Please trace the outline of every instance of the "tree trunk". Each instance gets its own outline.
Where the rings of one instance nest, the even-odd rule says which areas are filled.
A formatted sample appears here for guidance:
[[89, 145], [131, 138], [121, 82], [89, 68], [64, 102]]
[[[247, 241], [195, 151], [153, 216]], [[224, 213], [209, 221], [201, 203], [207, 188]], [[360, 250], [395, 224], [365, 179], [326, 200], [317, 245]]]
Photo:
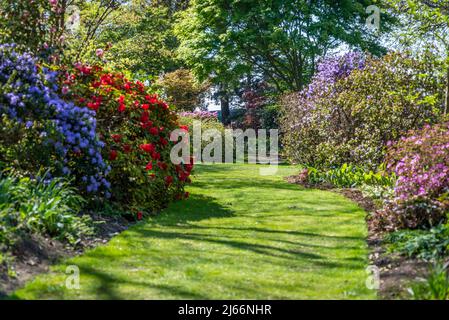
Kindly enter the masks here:
[[444, 115], [447, 115], [447, 113], [449, 106], [449, 65], [447, 68], [446, 91], [445, 103], [444, 110]]
[[230, 110], [229, 92], [224, 84], [220, 85], [220, 100], [222, 117], [222, 121], [225, 125], [229, 124]]
[[220, 95], [221, 113], [221, 118], [223, 122], [223, 124], [229, 124], [229, 118], [230, 114], [229, 107], [229, 93], [225, 91], [222, 91]]

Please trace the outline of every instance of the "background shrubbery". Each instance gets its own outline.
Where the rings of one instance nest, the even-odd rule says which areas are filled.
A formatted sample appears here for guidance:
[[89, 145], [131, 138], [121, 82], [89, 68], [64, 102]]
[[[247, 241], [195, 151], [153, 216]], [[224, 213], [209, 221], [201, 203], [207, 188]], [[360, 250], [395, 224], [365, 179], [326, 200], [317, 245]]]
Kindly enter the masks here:
[[391, 53], [382, 58], [369, 57], [365, 58], [359, 54], [350, 53], [340, 58], [332, 58], [321, 63], [311, 84], [301, 92], [286, 96], [283, 101], [284, 113], [282, 124], [284, 151], [288, 159], [294, 162], [320, 167], [340, 166], [345, 163], [361, 165], [372, 169], [378, 166], [384, 159], [387, 141], [396, 141], [409, 130], [421, 127], [427, 123], [433, 123], [441, 117], [443, 97], [440, 76], [438, 72], [437, 63], [432, 55], [427, 54], [418, 59], [405, 54]]
[[[203, 140], [201, 136], [201, 150], [196, 150], [194, 143], [194, 133], [193, 131], [194, 127], [194, 123], [198, 123], [203, 135], [206, 131], [213, 133], [214, 131], [216, 135], [221, 137], [224, 146], [225, 140], [225, 126], [219, 120], [217, 117], [217, 113], [213, 112], [201, 111], [194, 112], [183, 112], [179, 114], [180, 118], [180, 123], [188, 128], [190, 137], [190, 142], [192, 154], [199, 151], [201, 151], [202, 155], [204, 150], [212, 141]], [[223, 159], [224, 161], [225, 149], [222, 150]], [[233, 145], [229, 146], [233, 151]], [[215, 155], [212, 152], [211, 156]]]

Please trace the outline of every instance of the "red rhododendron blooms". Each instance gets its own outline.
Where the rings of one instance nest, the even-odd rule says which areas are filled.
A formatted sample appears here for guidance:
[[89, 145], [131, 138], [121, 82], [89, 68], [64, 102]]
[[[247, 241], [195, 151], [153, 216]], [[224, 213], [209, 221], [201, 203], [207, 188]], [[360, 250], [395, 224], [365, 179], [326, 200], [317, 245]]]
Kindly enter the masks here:
[[114, 161], [116, 160], [118, 156], [118, 152], [115, 150], [111, 150], [109, 155], [109, 159], [110, 161]]
[[160, 162], [158, 160], [157, 166], [158, 164], [158, 167], [162, 170], [167, 170], [168, 166], [166, 163]]
[[166, 146], [167, 146], [169, 142], [164, 138], [162, 136], [159, 141], [161, 145]]
[[145, 98], [148, 103], [153, 104], [157, 104], [159, 102], [158, 99], [157, 95], [147, 95]]
[[160, 153], [156, 152], [152, 152], [151, 155], [151, 157], [155, 160], [160, 160], [161, 158], [161, 157]]
[[140, 121], [143, 123], [147, 123], [149, 120], [150, 115], [148, 111], [146, 111], [142, 113], [141, 116]]
[[137, 220], [139, 220], [139, 221], [143, 219], [143, 213], [142, 212], [138, 212], [136, 218], [137, 216]]
[[[64, 97], [80, 106], [86, 106], [96, 111], [97, 127], [97, 133], [100, 140], [110, 144], [104, 148], [103, 158], [113, 161], [120, 159], [120, 163], [110, 163], [111, 169], [109, 176], [104, 178], [110, 182], [113, 199], [133, 208], [137, 207], [148, 211], [159, 210], [167, 205], [168, 199], [174, 199], [176, 195], [184, 196], [184, 184], [188, 182], [192, 166], [181, 165], [177, 167], [170, 164], [170, 133], [179, 127], [177, 114], [169, 110], [169, 106], [155, 94], [151, 93], [142, 82], [127, 80], [123, 73], [110, 71], [98, 65], [90, 66], [78, 64], [76, 68], [65, 70], [66, 74], [61, 76], [61, 88], [65, 87], [69, 89]], [[134, 197], [136, 193], [140, 193], [143, 197]], [[141, 175], [152, 179], [141, 179]], [[184, 127], [184, 131], [188, 131], [188, 127]]]
[[182, 181], [186, 181], [186, 179], [187, 179], [189, 175], [188, 174], [184, 172], [180, 172], [178, 175], [179, 180]]
[[140, 149], [145, 152], [150, 153], [154, 152], [155, 148], [153, 144], [142, 144], [141, 146], [140, 144]]
[[154, 135], [155, 136], [159, 134], [159, 132], [158, 128], [153, 127], [149, 129], [150, 134]]
[[101, 85], [113, 85], [113, 81], [112, 76], [111, 74], [106, 74], [101, 76], [100, 81]]
[[114, 134], [110, 136], [112, 137], [110, 138], [112, 138], [114, 142], [119, 143], [121, 142], [122, 136], [118, 134]]
[[132, 149], [131, 145], [127, 144], [125, 144], [124, 146], [123, 144], [123, 149], [124, 153], [129, 153], [133, 150]]
[[147, 129], [147, 130], [152, 127], [153, 123], [152, 121], [147, 121], [149, 122], [141, 123], [141, 128], [143, 129]]
[[189, 132], [189, 127], [184, 125], [182, 126], [180, 126], [180, 128], [182, 131]]
[[165, 182], [167, 186], [169, 186], [173, 183], [173, 179], [174, 180], [172, 176], [168, 176], [166, 177], [165, 178]]

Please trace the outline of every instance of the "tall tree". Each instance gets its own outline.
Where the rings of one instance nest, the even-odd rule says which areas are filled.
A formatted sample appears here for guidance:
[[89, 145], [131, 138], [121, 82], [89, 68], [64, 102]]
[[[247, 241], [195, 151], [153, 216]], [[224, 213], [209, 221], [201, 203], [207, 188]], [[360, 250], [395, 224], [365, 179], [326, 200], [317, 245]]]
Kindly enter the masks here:
[[[365, 9], [376, 1], [368, 0], [348, 1], [344, 0], [193, 0], [190, 7], [182, 16], [176, 30], [181, 42], [179, 53], [200, 78], [211, 77], [227, 93], [227, 88], [238, 78], [250, 72], [261, 75], [274, 85], [280, 92], [288, 90], [296, 91], [302, 89], [313, 73], [317, 59], [330, 50], [338, 47], [343, 43], [378, 54], [384, 51], [377, 41], [377, 35], [368, 31], [365, 23], [367, 15]], [[385, 16], [382, 29], [386, 31], [391, 20]], [[223, 100], [225, 110], [227, 99]]]
[[[407, 43], [416, 42], [416, 39], [425, 39], [425, 43], [420, 45], [429, 46], [427, 45], [436, 46], [442, 49], [444, 57], [446, 60], [446, 96], [444, 109], [444, 113], [447, 114], [449, 106], [449, 2], [446, 0], [387, 0], [386, 2], [391, 5], [402, 18], [404, 30], [403, 36]], [[414, 41], [409, 41], [411, 37]]]

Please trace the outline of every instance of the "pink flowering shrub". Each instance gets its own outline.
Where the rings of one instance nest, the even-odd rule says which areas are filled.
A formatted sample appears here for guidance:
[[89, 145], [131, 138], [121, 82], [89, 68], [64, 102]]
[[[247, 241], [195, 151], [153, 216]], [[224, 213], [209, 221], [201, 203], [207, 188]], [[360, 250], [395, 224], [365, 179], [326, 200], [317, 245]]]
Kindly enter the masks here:
[[398, 178], [395, 189], [395, 198], [382, 210], [375, 213], [373, 220], [377, 230], [390, 231], [407, 228], [412, 229], [429, 227], [445, 221], [449, 207], [449, 123], [432, 126], [426, 126], [421, 130], [411, 131], [408, 136], [402, 138], [396, 143], [389, 146], [387, 160], [388, 168], [396, 174]]
[[179, 115], [181, 117], [190, 118], [202, 121], [205, 120], [210, 120], [217, 121], [218, 119], [218, 112], [202, 111], [195, 111], [191, 112], [180, 112]]
[[437, 198], [448, 191], [449, 183], [449, 123], [433, 126], [427, 126], [420, 131], [412, 131], [408, 137], [404, 137], [396, 144], [390, 147], [389, 152], [389, 167], [397, 174], [399, 178], [397, 182], [396, 193], [399, 198], [404, 200], [414, 196]]

